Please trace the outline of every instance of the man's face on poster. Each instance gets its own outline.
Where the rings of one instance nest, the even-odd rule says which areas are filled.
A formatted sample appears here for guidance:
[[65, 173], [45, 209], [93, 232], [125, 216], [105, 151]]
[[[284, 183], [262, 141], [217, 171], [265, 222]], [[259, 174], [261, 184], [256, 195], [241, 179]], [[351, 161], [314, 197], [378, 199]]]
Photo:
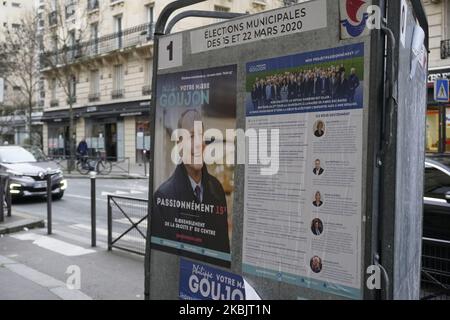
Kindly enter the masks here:
[[315, 163], [315, 167], [317, 170], [321, 169], [321, 164], [320, 160], [316, 160]]
[[[181, 151], [180, 155], [183, 159], [184, 165], [189, 168], [195, 171], [201, 171], [203, 168], [203, 153], [206, 147], [203, 137], [203, 130], [204, 126], [200, 114], [196, 111], [192, 110], [185, 113], [180, 121], [180, 128], [188, 131], [190, 135], [190, 141], [187, 143], [190, 143], [190, 156], [186, 159], [183, 154], [183, 151]], [[184, 142], [181, 137], [179, 143]]]
[[319, 131], [323, 131], [324, 125], [322, 122], [319, 122], [317, 126], [317, 128]]

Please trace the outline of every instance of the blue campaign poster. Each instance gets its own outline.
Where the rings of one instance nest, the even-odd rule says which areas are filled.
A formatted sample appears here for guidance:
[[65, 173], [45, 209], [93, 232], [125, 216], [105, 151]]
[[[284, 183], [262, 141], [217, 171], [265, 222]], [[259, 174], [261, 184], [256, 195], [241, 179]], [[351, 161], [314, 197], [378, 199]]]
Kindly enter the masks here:
[[201, 264], [195, 263], [181, 258], [180, 267], [180, 279], [179, 294], [180, 300], [223, 300], [227, 301], [236, 300], [245, 300], [245, 285], [242, 276], [237, 275], [224, 271]]

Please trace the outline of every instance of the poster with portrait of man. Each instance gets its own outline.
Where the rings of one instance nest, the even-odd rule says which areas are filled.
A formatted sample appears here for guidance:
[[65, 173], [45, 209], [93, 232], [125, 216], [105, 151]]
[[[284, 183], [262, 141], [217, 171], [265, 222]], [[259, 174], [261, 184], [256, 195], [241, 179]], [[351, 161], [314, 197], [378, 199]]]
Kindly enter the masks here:
[[188, 257], [226, 267], [231, 265], [230, 238], [231, 240], [234, 182], [234, 163], [229, 161], [234, 155], [234, 140], [227, 141], [227, 130], [235, 130], [236, 126], [237, 82], [236, 65], [162, 75], [158, 77], [154, 162], [154, 203], [151, 218], [152, 248], [166, 252]]

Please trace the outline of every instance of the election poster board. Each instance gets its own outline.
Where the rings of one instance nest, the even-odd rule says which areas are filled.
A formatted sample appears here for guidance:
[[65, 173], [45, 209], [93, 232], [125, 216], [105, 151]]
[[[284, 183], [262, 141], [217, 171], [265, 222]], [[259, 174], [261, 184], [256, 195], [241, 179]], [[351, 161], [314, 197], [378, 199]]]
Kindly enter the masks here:
[[274, 175], [259, 175], [262, 164], [246, 162], [243, 246], [243, 272], [248, 274], [355, 299], [362, 298], [361, 252], [363, 137], [364, 53], [364, 43], [247, 63], [246, 98], [246, 130], [279, 130], [279, 171]]
[[[166, 252], [188, 257], [226, 267], [231, 265], [230, 238], [231, 240], [234, 185], [234, 164], [226, 161], [234, 150], [234, 141], [226, 141], [226, 130], [236, 128], [237, 74], [237, 65], [162, 75], [158, 75], [155, 138], [154, 191], [154, 205], [151, 217], [152, 248]], [[213, 161], [207, 162], [203, 158], [198, 162], [196, 156], [207, 154], [213, 154]], [[184, 147], [183, 141], [192, 146], [191, 151]], [[187, 132], [187, 137], [182, 134]]]
[[251, 43], [262, 40], [270, 39], [325, 28], [327, 27], [327, 0], [317, 0], [315, 1], [308, 1], [276, 10], [256, 14], [236, 20], [214, 25], [199, 29], [190, 32], [191, 48], [193, 54], [226, 48]]
[[184, 259], [181, 259], [180, 264], [180, 275], [179, 296], [180, 300], [206, 300], [227, 301], [246, 300], [246, 288], [244, 280], [242, 276], [234, 274]]

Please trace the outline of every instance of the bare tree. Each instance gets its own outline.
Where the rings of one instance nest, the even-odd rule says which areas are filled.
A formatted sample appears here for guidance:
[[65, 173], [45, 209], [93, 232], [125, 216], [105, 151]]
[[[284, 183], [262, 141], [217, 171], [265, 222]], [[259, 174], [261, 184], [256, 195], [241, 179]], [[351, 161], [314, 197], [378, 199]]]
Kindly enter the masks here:
[[86, 31], [88, 29], [87, 18], [87, 7], [80, 6], [78, 2], [72, 1], [59, 0], [55, 2], [49, 3], [46, 8], [46, 15], [48, 18], [48, 23], [45, 29], [44, 37], [41, 44], [41, 69], [47, 76], [47, 80], [51, 77], [56, 80], [58, 86], [62, 91], [67, 100], [67, 104], [69, 108], [69, 151], [70, 157], [69, 166], [69, 172], [74, 168], [76, 148], [73, 107], [76, 102], [76, 86], [79, 71], [77, 63], [80, 62], [80, 58], [86, 55], [91, 46], [89, 40], [89, 36]]
[[20, 26], [7, 29], [2, 46], [2, 51], [5, 56], [6, 67], [4, 65], [4, 71], [7, 76], [5, 80], [8, 85], [14, 89], [14, 95], [11, 103], [14, 108], [15, 117], [24, 116], [26, 130], [30, 143], [34, 145], [33, 136], [32, 116], [36, 103], [36, 98], [40, 77], [38, 59], [38, 47], [35, 39], [38, 32], [38, 17], [30, 13], [21, 20]]

